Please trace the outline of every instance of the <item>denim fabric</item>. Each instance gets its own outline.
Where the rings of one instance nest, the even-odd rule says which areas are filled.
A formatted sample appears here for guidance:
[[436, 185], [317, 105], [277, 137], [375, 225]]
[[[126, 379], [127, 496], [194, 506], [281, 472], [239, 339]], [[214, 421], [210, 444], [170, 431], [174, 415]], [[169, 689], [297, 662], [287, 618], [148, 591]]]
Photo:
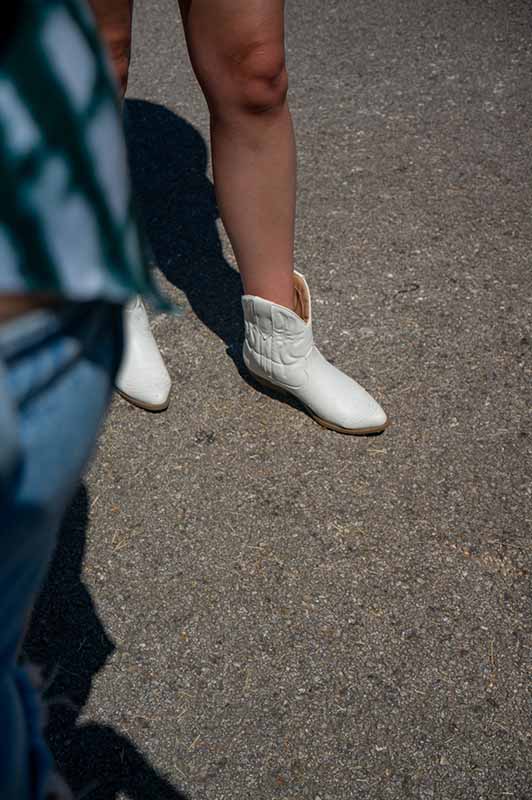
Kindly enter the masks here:
[[41, 310], [24, 315], [0, 327], [0, 799], [5, 800], [42, 800], [46, 795], [46, 785], [52, 769], [51, 757], [42, 739], [42, 715], [38, 694], [27, 675], [17, 664], [19, 646], [32, 605], [44, 579], [55, 545], [58, 528], [92, 450], [98, 430], [108, 404], [122, 349], [122, 319], [120, 306], [98, 302], [83, 304], [67, 304], [59, 310]]

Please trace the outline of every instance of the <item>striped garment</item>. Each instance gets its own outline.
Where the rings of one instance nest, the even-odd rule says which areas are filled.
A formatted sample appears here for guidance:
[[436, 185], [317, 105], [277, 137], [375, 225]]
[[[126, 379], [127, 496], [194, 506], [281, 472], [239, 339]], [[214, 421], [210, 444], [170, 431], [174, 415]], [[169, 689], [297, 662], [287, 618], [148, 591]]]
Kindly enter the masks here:
[[119, 106], [109, 69], [84, 0], [20, 0], [11, 36], [0, 45], [0, 292], [53, 292], [73, 301], [105, 300], [122, 303], [137, 292], [158, 299], [149, 277], [135, 222]]

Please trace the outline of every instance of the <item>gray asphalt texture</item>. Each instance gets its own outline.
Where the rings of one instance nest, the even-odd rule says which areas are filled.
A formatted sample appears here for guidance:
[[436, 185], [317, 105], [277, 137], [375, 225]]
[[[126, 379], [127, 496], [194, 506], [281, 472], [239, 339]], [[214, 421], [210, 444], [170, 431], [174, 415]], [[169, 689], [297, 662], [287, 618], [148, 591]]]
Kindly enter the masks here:
[[115, 399], [94, 462], [68, 517], [50, 580], [39, 606], [29, 648], [57, 673], [49, 695], [64, 695], [74, 704], [53, 709], [49, 739], [74, 789], [92, 789], [89, 800], [363, 800], [531, 800], [532, 770], [527, 674], [530, 651], [530, 456], [531, 162], [532, 47], [530, 5], [522, 0], [293, 0], [287, 7], [287, 49], [299, 153], [298, 268], [307, 276], [313, 293], [315, 337], [324, 354], [366, 386], [383, 403], [394, 425], [380, 437], [345, 437], [320, 428], [296, 406], [256, 388], [241, 368], [240, 282], [215, 209], [207, 151], [209, 118], [189, 66], [174, 0], [138, 1], [128, 108], [128, 131], [135, 182], [161, 283], [172, 299], [187, 304], [183, 318], [153, 317], [154, 330], [175, 384], [167, 413], [151, 415]]

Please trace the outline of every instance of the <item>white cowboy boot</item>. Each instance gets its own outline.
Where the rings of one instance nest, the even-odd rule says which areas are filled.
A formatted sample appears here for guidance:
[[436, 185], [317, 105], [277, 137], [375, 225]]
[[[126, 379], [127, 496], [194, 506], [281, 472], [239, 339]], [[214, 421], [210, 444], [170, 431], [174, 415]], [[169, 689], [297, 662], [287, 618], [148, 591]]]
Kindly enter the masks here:
[[357, 383], [327, 361], [314, 345], [311, 315], [311, 302], [309, 288], [303, 276], [295, 271], [294, 276], [295, 300], [299, 313], [256, 296], [244, 295], [242, 299], [245, 325], [245, 338], [243, 356], [247, 368], [258, 381], [277, 391], [281, 390], [293, 395], [302, 403], [313, 418], [324, 427], [346, 434], [368, 434], [382, 431], [387, 427], [388, 421], [385, 413], [378, 403]]
[[142, 299], [138, 296], [127, 304], [124, 313], [124, 352], [122, 362], [116, 378], [115, 385], [120, 394], [136, 406], [153, 411], [165, 410], [168, 406], [171, 380], [150, 327], [147, 314]]

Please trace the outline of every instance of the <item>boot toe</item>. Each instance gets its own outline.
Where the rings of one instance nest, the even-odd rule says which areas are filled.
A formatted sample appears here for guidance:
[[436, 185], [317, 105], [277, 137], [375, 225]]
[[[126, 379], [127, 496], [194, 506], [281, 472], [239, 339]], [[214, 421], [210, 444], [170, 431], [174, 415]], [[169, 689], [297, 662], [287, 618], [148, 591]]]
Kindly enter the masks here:
[[372, 402], [364, 404], [364, 408], [360, 408], [353, 425], [351, 427], [356, 428], [375, 429], [377, 430], [385, 428], [388, 423], [387, 415], [379, 404], [372, 398], [368, 394], [368, 396]]
[[130, 369], [124, 371], [117, 377], [116, 387], [121, 394], [132, 403], [148, 410], [163, 410], [168, 407], [171, 385], [171, 381], [163, 363], [161, 369], [155, 372], [148, 370], [140, 370], [129, 365]]
[[347, 430], [376, 431], [384, 429], [388, 422], [386, 414], [380, 405], [361, 387], [353, 381], [355, 385], [354, 390], [349, 398], [345, 398], [339, 404], [336, 415], [337, 425]]
[[136, 375], [135, 380], [116, 380], [116, 387], [122, 396], [135, 405], [150, 411], [163, 411], [167, 408], [170, 401], [170, 392], [171, 384], [169, 380], [163, 383], [152, 381], [145, 379], [141, 382]]
[[348, 432], [377, 432], [384, 429], [388, 423], [387, 415], [377, 401], [359, 384], [340, 370], [328, 362], [316, 351], [313, 361], [314, 369], [310, 372], [311, 379], [308, 384], [303, 401], [319, 421], [336, 429]]

